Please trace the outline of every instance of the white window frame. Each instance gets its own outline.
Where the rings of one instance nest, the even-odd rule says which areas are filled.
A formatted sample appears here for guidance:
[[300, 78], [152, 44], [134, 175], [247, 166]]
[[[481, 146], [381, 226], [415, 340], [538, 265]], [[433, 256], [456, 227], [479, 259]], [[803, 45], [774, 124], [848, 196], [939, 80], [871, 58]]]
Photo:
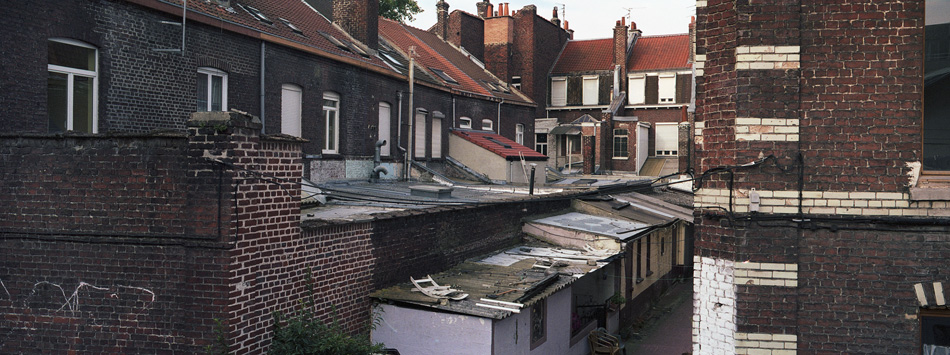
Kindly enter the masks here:
[[551, 79], [551, 106], [556, 107], [562, 107], [567, 105], [567, 77], [555, 77]]
[[50, 64], [48, 64], [48, 72], [63, 74], [67, 74], [67, 95], [66, 130], [74, 130], [74, 116], [73, 107], [75, 103], [74, 92], [74, 82], [76, 76], [92, 78], [92, 105], [91, 109], [92, 113], [91, 121], [92, 121], [91, 133], [98, 133], [98, 71], [99, 67], [98, 60], [98, 48], [76, 40], [65, 38], [50, 38], [49, 41], [91, 49], [94, 51], [94, 66], [95, 70], [89, 70]]
[[459, 128], [466, 129], [472, 129], [472, 118], [462, 116], [459, 120]]
[[[547, 133], [535, 133], [535, 151], [547, 155], [548, 153], [548, 141], [549, 137]], [[537, 138], [543, 136], [545, 137], [543, 142]]]
[[637, 75], [632, 75], [628, 77], [628, 103], [632, 105], [645, 104], [645, 98], [646, 76], [642, 74]]
[[378, 135], [377, 139], [382, 139], [386, 141], [386, 143], [380, 147], [380, 155], [386, 157], [391, 155], [391, 105], [385, 102], [379, 102], [378, 123]]
[[520, 90], [521, 89], [522, 83], [521, 84], [522, 77], [520, 76], [512, 76], [511, 81], [511, 86], [515, 88]]
[[582, 79], [582, 104], [586, 106], [594, 105], [598, 105], [599, 91], [599, 77], [595, 76], [584, 76]]
[[658, 104], [668, 104], [675, 103], [676, 99], [676, 74], [660, 74], [658, 78]]
[[[623, 128], [613, 130], [612, 159], [625, 160], [629, 159], [630, 152], [629, 151], [629, 130], [624, 128]], [[623, 155], [618, 155], [617, 144], [618, 146], [618, 140], [622, 138], [624, 142], [623, 147]]]
[[524, 145], [524, 136], [525, 126], [522, 124], [516, 124], [516, 130], [515, 139], [516, 143], [523, 145]]
[[488, 131], [494, 131], [493, 128], [493, 121], [490, 119], [483, 119], [482, 122], [481, 130]]
[[199, 67], [197, 71], [198, 74], [203, 74], [207, 75], [206, 92], [204, 97], [206, 98], [206, 106], [204, 111], [211, 111], [212, 99], [212, 81], [214, 76], [218, 76], [222, 78], [222, 97], [221, 99], [222, 111], [228, 111], [228, 74], [221, 70], [210, 67]]
[[288, 83], [281, 86], [281, 133], [297, 137], [302, 137], [302, 126], [301, 122], [302, 116], [302, 95], [303, 91], [301, 87], [297, 85]]
[[[323, 93], [323, 100], [322, 109], [324, 113], [325, 129], [323, 154], [338, 154], [340, 150], [340, 143], [339, 139], [340, 135], [340, 95], [334, 92], [327, 91]], [[328, 106], [325, 101], [334, 101], [336, 106]]]

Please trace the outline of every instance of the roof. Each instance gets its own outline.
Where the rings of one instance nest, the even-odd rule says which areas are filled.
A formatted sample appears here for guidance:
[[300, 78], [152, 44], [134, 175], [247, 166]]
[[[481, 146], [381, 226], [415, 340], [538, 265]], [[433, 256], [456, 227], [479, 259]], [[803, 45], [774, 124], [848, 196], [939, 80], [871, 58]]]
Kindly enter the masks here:
[[571, 123], [572, 125], [576, 125], [584, 123], [599, 123], [601, 122], [589, 114], [585, 114], [572, 121]]
[[[289, 42], [310, 47], [334, 56], [351, 58], [386, 69], [390, 69], [381, 59], [371, 55], [355, 44], [353, 38], [335, 26], [325, 17], [301, 0], [291, 1], [259, 0], [242, 0], [238, 2], [232, 2], [232, 6], [227, 8], [218, 5], [214, 2], [202, 1], [189, 1], [186, 6], [190, 12], [196, 12], [252, 31], [273, 36], [271, 40]], [[167, 0], [175, 6], [182, 7], [182, 0]], [[192, 20], [194, 15], [189, 14], [188, 19]]]
[[653, 197], [638, 193], [627, 193], [611, 195], [609, 199], [589, 200], [584, 201], [583, 203], [593, 206], [612, 215], [647, 224], [657, 226], [664, 225], [677, 220], [693, 221], [693, 210], [690, 208], [682, 207]]
[[575, 212], [570, 212], [563, 214], [543, 218], [531, 221], [531, 223], [547, 225], [567, 229], [589, 233], [611, 238], [620, 241], [628, 241], [633, 239], [642, 234], [651, 230], [653, 226], [650, 224], [624, 219], [600, 216], [585, 213]]
[[[413, 285], [409, 282], [373, 292], [370, 296], [380, 300], [407, 303], [432, 308], [437, 310], [495, 319], [504, 319], [514, 312], [477, 305], [493, 303], [484, 299], [521, 304], [526, 307], [562, 289], [581, 277], [604, 266], [613, 253], [605, 251], [584, 251], [561, 248], [529, 246], [523, 245], [496, 253], [479, 261], [467, 261], [442, 273], [430, 275], [440, 286], [449, 286], [469, 295], [461, 301], [451, 301], [441, 304], [438, 300], [413, 291]], [[541, 260], [554, 260], [553, 266], [548, 268], [534, 267]], [[416, 279], [423, 278], [427, 275], [415, 275]]]
[[509, 89], [508, 85], [477, 64], [463, 52], [434, 34], [420, 29], [383, 18], [379, 18], [379, 28], [380, 36], [392, 43], [403, 53], [410, 53], [410, 47], [414, 47], [417, 71], [422, 70], [434, 78], [438, 78], [440, 84], [461, 91], [479, 95], [503, 99], [507, 102], [533, 103], [534, 102], [516, 90]]
[[552, 70], [552, 74], [564, 74], [576, 72], [606, 71], [613, 70], [613, 38], [585, 40], [569, 41], [565, 47]]
[[689, 61], [690, 43], [688, 34], [678, 34], [674, 35], [644, 36], [637, 39], [628, 60], [627, 67], [628, 72], [652, 70], [675, 69], [689, 68]]
[[534, 161], [539, 161], [548, 160], [547, 156], [527, 147], [495, 133], [483, 131], [457, 130], [452, 130], [453, 134], [508, 160], [519, 160], [523, 157], [525, 160]]

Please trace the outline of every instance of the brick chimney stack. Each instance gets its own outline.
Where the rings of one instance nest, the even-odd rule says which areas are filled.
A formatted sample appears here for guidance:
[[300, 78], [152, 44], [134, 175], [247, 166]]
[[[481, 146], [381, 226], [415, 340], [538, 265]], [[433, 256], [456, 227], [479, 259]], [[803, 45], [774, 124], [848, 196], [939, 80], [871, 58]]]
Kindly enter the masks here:
[[[628, 53], [627, 54], [628, 46], [628, 29], [625, 23], [625, 18], [621, 18], [621, 20], [617, 21], [614, 29], [613, 36], [614, 65], [619, 66], [620, 68], [621, 77], [626, 77], [627, 66], [626, 68]], [[624, 83], [625, 80], [621, 80], [621, 89], [623, 89]]]
[[378, 0], [333, 0], [333, 20], [355, 39], [374, 50], [378, 49], [378, 23], [379, 5]]
[[485, 19], [492, 17], [493, 7], [489, 0], [485, 0], [476, 4], [478, 17]]
[[449, 4], [443, 0], [439, 0], [436, 4], [437, 12], [437, 22], [435, 28], [435, 34], [444, 40], [447, 40], [448, 31], [449, 23]]
[[560, 20], [558, 17], [558, 8], [555, 6], [553, 10], [553, 12], [551, 21], [554, 25], [559, 27], [560, 25]]

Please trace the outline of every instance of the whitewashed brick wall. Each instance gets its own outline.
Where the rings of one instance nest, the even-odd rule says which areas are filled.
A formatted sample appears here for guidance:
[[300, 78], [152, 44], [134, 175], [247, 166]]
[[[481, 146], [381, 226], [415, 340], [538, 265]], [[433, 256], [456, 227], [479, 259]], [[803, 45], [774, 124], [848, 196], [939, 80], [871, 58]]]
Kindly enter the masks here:
[[734, 283], [735, 262], [729, 260], [717, 259], [695, 256], [694, 261], [694, 304], [693, 327], [693, 354], [735, 354], [736, 313], [735, 309], [736, 289]]

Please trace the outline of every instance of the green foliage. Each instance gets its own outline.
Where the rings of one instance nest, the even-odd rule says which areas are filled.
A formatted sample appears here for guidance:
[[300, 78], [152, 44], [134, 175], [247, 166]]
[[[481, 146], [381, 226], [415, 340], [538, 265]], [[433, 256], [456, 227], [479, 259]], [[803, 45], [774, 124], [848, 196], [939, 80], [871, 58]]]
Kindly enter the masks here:
[[[309, 298], [305, 301], [301, 302], [297, 310], [287, 316], [279, 312], [274, 313], [274, 324], [273, 337], [269, 353], [276, 355], [292, 355], [303, 354], [326, 355], [362, 355], [379, 354], [383, 352], [383, 344], [372, 344], [367, 331], [364, 335], [349, 335], [340, 327], [335, 318], [329, 324], [325, 324], [315, 316], [314, 311], [315, 307], [312, 277], [308, 269], [307, 275]], [[370, 326], [371, 329], [379, 323], [375, 318]], [[378, 314], [373, 317], [378, 318]]]
[[213, 343], [205, 347], [206, 353], [210, 355], [228, 355], [230, 354], [227, 341], [227, 328], [222, 320], [216, 318], [214, 320], [216, 324], [214, 330], [215, 338]]
[[386, 18], [402, 23], [408, 21], [412, 21], [415, 15], [425, 11], [419, 7], [415, 0], [380, 0], [379, 5], [379, 15]]
[[625, 303], [627, 301], [625, 297], [618, 291], [610, 298], [610, 302], [614, 304], [621, 305]]

